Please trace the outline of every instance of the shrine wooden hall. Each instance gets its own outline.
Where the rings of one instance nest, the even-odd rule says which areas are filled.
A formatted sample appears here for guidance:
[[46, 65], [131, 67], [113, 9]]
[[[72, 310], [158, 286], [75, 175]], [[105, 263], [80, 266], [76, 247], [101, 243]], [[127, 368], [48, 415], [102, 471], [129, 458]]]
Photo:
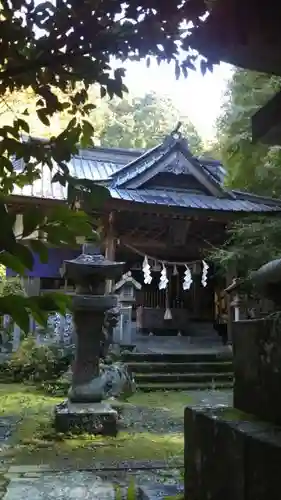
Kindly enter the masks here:
[[[106, 148], [81, 149], [71, 160], [69, 168], [72, 175], [106, 185], [111, 197], [100, 207], [92, 209], [93, 219], [98, 216], [102, 219], [105, 230], [103, 250], [108, 258], [126, 262], [126, 272], [131, 271], [133, 279], [142, 286], [137, 287], [133, 312], [134, 329], [141, 335], [180, 335], [195, 338], [208, 338], [210, 342], [217, 342], [219, 338], [212, 324], [227, 322], [231, 325], [230, 306], [222, 291], [232, 279], [235, 271], [230, 269], [226, 277], [218, 277], [212, 264], [208, 259], [209, 250], [224, 243], [228, 224], [248, 214], [275, 214], [281, 211], [281, 201], [235, 190], [229, 190], [224, 187], [225, 170], [219, 162], [205, 156], [195, 157], [189, 149], [187, 140], [177, 130], [165, 137], [162, 143], [147, 151]], [[22, 189], [16, 187], [10, 202], [14, 205], [20, 217], [21, 211], [28, 204], [49, 206], [66, 202], [67, 190], [59, 184], [51, 182], [51, 174], [48, 168], [42, 168], [42, 179]], [[81, 248], [65, 250], [49, 248], [49, 264], [42, 264], [36, 255], [33, 271], [28, 274], [28, 282], [32, 284], [32, 292], [40, 293], [45, 290], [64, 288], [71, 291], [72, 284], [63, 282], [60, 275], [60, 268], [64, 259], [79, 254]], [[16, 162], [15, 169], [23, 168], [22, 162]]]

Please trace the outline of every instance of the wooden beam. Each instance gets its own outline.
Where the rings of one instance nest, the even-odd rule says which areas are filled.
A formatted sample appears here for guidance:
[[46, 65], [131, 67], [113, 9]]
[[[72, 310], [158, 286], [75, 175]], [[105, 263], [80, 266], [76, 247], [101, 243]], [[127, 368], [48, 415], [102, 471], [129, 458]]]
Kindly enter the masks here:
[[[231, 220], [238, 220], [249, 216], [249, 212], [220, 211], [205, 209], [190, 208], [166, 206], [167, 205], [159, 205], [133, 202], [124, 200], [119, 200], [111, 198], [107, 202], [106, 206], [107, 210], [119, 212], [125, 211], [131, 213], [136, 213], [148, 215], [172, 217], [170, 216], [179, 216], [192, 217], [196, 216], [203, 220], [224, 221], [222, 222], [227, 223]], [[262, 212], [251, 212], [251, 215], [260, 215]], [[267, 212], [266, 215], [276, 214], [276, 210], [271, 212]]]
[[168, 246], [166, 242], [154, 240], [155, 239], [140, 239], [128, 236], [126, 236], [120, 238], [120, 246], [124, 245], [128, 245], [132, 246], [136, 248], [149, 248], [158, 249], [160, 250], [167, 249]]
[[252, 116], [252, 138], [254, 143], [260, 141], [266, 144], [273, 145], [281, 145], [281, 91], [280, 91], [272, 98], [261, 108]]
[[16, 206], [23, 207], [27, 205], [36, 205], [40, 207], [44, 206], [49, 207], [53, 207], [59, 205], [65, 205], [67, 200], [50, 199], [34, 197], [16, 195], [12, 195], [7, 198], [7, 204], [10, 206]]
[[[226, 295], [227, 317], [227, 330], [228, 342], [232, 344], [233, 323], [233, 311], [231, 303], [232, 303], [232, 299], [231, 294], [227, 293]], [[226, 285], [227, 287], [232, 283], [234, 278], [237, 276], [236, 267], [234, 263], [230, 263], [226, 272]]]
[[[116, 241], [114, 229], [114, 212], [111, 212], [108, 217], [108, 218], [105, 230], [106, 234], [105, 235], [105, 255], [106, 259], [113, 261], [115, 260], [116, 246]], [[111, 293], [112, 291], [113, 285], [113, 281], [111, 280], [107, 280], [106, 285], [105, 292], [107, 293]]]
[[281, 75], [281, 48], [280, 27], [281, 5], [277, 0], [267, 0], [267, 2], [257, 2], [253, 0], [217, 0], [212, 3], [210, 15], [198, 28], [193, 31], [189, 38], [189, 44], [195, 49], [215, 63], [222, 61], [250, 70], [273, 74]]

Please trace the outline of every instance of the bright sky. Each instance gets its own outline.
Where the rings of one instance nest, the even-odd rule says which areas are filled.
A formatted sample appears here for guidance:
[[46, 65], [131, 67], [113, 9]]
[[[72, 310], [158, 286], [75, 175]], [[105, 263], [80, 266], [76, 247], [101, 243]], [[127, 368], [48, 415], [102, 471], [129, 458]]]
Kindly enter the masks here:
[[131, 62], [125, 65], [127, 69], [126, 84], [132, 93], [140, 95], [152, 90], [160, 94], [168, 95], [174, 102], [176, 106], [184, 115], [188, 116], [191, 121], [197, 129], [204, 141], [211, 141], [214, 137], [214, 127], [215, 121], [219, 113], [223, 95], [226, 88], [227, 81], [231, 77], [232, 67], [223, 63], [219, 66], [215, 67], [214, 71], [203, 76], [200, 71], [190, 71], [187, 79], [181, 78], [177, 81], [174, 75], [174, 69], [173, 65], [163, 64], [159, 66], [155, 63], [151, 63], [150, 69], [146, 67], [145, 63]]

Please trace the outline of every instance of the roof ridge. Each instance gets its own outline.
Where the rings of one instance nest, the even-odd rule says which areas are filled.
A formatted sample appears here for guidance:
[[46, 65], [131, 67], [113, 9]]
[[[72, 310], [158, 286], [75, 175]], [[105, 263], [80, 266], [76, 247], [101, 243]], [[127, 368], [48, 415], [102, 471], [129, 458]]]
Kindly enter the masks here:
[[275, 202], [277, 203], [278, 202], [280, 203], [281, 198], [272, 197], [258, 194], [249, 192], [250, 191], [245, 191], [234, 189], [233, 188], [232, 192], [238, 195], [243, 195], [251, 197], [257, 199]]
[[138, 163], [142, 161], [148, 157], [149, 155], [154, 153], [159, 150], [160, 150], [163, 145], [162, 143], [161, 143], [156, 146], [146, 151], [140, 156], [136, 158], [124, 166], [118, 171], [112, 174], [110, 178], [110, 180], [114, 180], [116, 177], [116, 182], [118, 181], [117, 177], [118, 178], [120, 174], [125, 173], [134, 166], [134, 164]]

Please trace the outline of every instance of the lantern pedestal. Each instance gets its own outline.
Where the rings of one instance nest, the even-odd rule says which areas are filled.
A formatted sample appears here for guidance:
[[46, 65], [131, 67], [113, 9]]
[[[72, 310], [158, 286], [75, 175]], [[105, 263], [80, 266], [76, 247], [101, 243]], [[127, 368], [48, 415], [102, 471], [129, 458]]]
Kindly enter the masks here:
[[55, 418], [57, 431], [63, 433], [80, 434], [84, 433], [91, 434], [98, 434], [115, 437], [118, 432], [118, 413], [107, 402], [93, 403], [72, 403], [69, 399], [55, 408]]

